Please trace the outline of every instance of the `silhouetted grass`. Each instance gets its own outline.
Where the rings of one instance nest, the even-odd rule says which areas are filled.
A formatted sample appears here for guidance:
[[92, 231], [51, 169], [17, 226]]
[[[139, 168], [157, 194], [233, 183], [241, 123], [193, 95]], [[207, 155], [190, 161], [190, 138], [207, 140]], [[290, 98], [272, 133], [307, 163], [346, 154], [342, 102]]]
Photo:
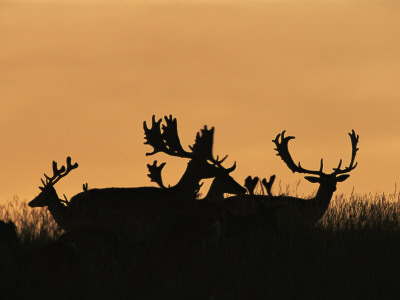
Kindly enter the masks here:
[[[399, 194], [356, 194], [336, 196], [324, 217], [315, 228], [302, 232], [295, 230], [283, 233], [263, 228], [256, 232], [221, 240], [219, 248], [203, 251], [196, 248], [182, 248], [158, 242], [136, 244], [128, 240], [121, 243], [114, 262], [95, 261], [86, 264], [79, 262], [61, 270], [56, 267], [50, 271], [48, 266], [40, 269], [40, 261], [37, 268], [26, 273], [26, 268], [18, 262], [20, 257], [3, 250], [0, 272], [0, 290], [20, 297], [45, 299], [49, 298], [66, 299], [264, 299], [386, 299], [397, 298], [400, 292], [400, 210]], [[0, 219], [11, 219], [18, 225], [22, 256], [26, 257], [32, 251], [39, 251], [58, 237], [60, 233], [48, 213], [44, 210], [30, 208], [16, 200], [0, 207]]]

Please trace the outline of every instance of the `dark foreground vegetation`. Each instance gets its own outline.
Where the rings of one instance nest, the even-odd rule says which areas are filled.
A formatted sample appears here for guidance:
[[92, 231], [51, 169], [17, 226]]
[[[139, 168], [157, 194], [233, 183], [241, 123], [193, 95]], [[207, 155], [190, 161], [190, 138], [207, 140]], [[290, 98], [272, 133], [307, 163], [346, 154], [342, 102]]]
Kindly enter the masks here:
[[33, 210], [17, 200], [0, 206], [0, 220], [13, 220], [17, 226], [19, 245], [2, 245], [0, 249], [0, 298], [5, 299], [86, 299], [300, 299], [395, 299], [400, 295], [400, 227], [399, 214], [400, 210], [399, 195], [393, 194], [337, 196], [324, 217], [315, 228], [304, 232], [294, 229], [289, 232], [281, 232], [267, 228], [238, 236], [223, 239], [219, 246], [211, 249], [166, 244], [162, 241], [137, 244], [127, 240], [118, 242], [114, 252], [94, 248], [89, 250], [90, 254], [74, 253], [54, 242], [61, 234], [46, 210]]

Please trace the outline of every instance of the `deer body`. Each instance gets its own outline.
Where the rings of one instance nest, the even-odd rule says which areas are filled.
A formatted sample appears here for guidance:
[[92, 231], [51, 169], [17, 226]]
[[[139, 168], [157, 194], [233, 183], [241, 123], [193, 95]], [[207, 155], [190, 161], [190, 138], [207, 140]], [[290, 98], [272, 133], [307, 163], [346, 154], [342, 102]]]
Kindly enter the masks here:
[[53, 201], [55, 202], [51, 202], [48, 206], [48, 209], [55, 221], [60, 227], [61, 228], [65, 230], [69, 230], [73, 228], [73, 222], [71, 218], [71, 216], [69, 216], [69, 211], [68, 207], [64, 205], [61, 201]]
[[[179, 182], [175, 186], [168, 188], [147, 187], [88, 189], [84, 187], [84, 191], [72, 197], [70, 202], [65, 205], [61, 202], [67, 202], [58, 198], [53, 186], [59, 179], [65, 176], [73, 169], [78, 167], [77, 163], [71, 166], [71, 158], [67, 157], [67, 167], [57, 168], [57, 163], [53, 161], [53, 177], [49, 177], [45, 174], [46, 182], [42, 181], [41, 194], [28, 204], [32, 207], [47, 206], [58, 224], [66, 231], [84, 225], [97, 224], [115, 229], [122, 229], [135, 232], [144, 237], [153, 232], [157, 231], [162, 221], [170, 212], [180, 208], [184, 202], [195, 198], [199, 189], [199, 183], [201, 179], [216, 177], [220, 174], [233, 171], [236, 166], [226, 169], [221, 166], [226, 157], [221, 160], [213, 158], [212, 151], [214, 128], [208, 130], [206, 126], [197, 134], [194, 146], [190, 147], [192, 152], [184, 151], [178, 138], [176, 119], [165, 117], [167, 125], [163, 125], [163, 133], [160, 127], [161, 120], [156, 122], [153, 115], [152, 128], [148, 129], [144, 121], [144, 129], [147, 143], [154, 148], [153, 152], [146, 155], [152, 155], [158, 152], [163, 152], [170, 155], [190, 159], [187, 169]], [[149, 165], [149, 167], [162, 169], [163, 165], [159, 167]]]
[[314, 198], [306, 199], [282, 195], [280, 196], [258, 196], [258, 202], [267, 209], [272, 211], [273, 218], [277, 226], [281, 228], [286, 227], [311, 226], [318, 222], [323, 216], [328, 208], [332, 198], [333, 194], [336, 190], [337, 183], [345, 181], [350, 175], [346, 174], [352, 171], [357, 165], [354, 161], [358, 150], [357, 146], [359, 138], [353, 130], [349, 135], [351, 140], [352, 150], [351, 160], [348, 167], [341, 169], [342, 160], [340, 160], [338, 167], [333, 169], [333, 172], [328, 174], [323, 172], [323, 160], [321, 160], [320, 170], [309, 170], [302, 167], [300, 163], [295, 164], [288, 150], [288, 142], [295, 137], [285, 137], [285, 131], [278, 135], [274, 141], [278, 154], [292, 172], [314, 175], [315, 176], [305, 176], [305, 179], [313, 183], [319, 183], [319, 188]]
[[316, 197], [312, 199], [305, 199], [289, 196], [251, 195], [247, 194], [242, 196], [235, 196], [229, 197], [224, 200], [225, 221], [225, 230], [227, 236], [235, 235], [257, 230], [263, 227], [278, 228], [282, 229], [286, 227], [308, 226], [313, 225], [322, 217], [329, 206], [332, 194], [330, 196], [323, 193], [319, 197], [318, 192]]
[[293, 226], [299, 226], [303, 225], [310, 226], [318, 222], [324, 215], [330, 204], [334, 190], [328, 190], [324, 184], [321, 184], [314, 198], [308, 199], [304, 199], [296, 197], [284, 196], [277, 196], [265, 199], [264, 199], [280, 207], [274, 211], [274, 217], [278, 227], [283, 227], [286, 225]]
[[[171, 243], [180, 245], [183, 243], [192, 246], [198, 246], [202, 249], [208, 248], [217, 245], [222, 234], [223, 218], [223, 201], [225, 193], [243, 195], [247, 190], [236, 182], [229, 174], [231, 171], [222, 172], [215, 177], [206, 196], [202, 199], [197, 200], [193, 199], [187, 199], [190, 201], [185, 201], [186, 205], [174, 215], [170, 216], [169, 221], [166, 227], [168, 228], [167, 237]], [[149, 166], [150, 178], [154, 178], [161, 188], [163, 186], [161, 178], [161, 168], [156, 168]]]

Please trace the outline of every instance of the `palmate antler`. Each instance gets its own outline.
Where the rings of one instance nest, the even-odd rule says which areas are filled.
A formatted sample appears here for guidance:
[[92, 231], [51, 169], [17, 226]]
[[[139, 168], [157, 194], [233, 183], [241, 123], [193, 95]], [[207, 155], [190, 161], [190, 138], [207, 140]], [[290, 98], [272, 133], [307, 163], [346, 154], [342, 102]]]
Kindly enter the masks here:
[[162, 119], [156, 120], [153, 114], [151, 128], [148, 128], [147, 124], [144, 120], [143, 127], [144, 129], [146, 142], [143, 144], [147, 144], [153, 147], [153, 151], [145, 154], [148, 156], [153, 155], [159, 152], [163, 152], [169, 155], [184, 158], [197, 159], [201, 159], [205, 161], [209, 161], [215, 165], [230, 172], [232, 172], [236, 167], [236, 162], [231, 168], [225, 169], [221, 165], [227, 157], [226, 156], [220, 160], [218, 155], [215, 159], [212, 152], [214, 133], [214, 126], [210, 130], [206, 126], [197, 133], [195, 143], [193, 146], [189, 146], [191, 152], [184, 150], [179, 139], [177, 127], [177, 120], [171, 116], [165, 116], [164, 119], [166, 124], [161, 126]]
[[[295, 172], [320, 176], [324, 175], [328, 175], [323, 172], [323, 159], [321, 159], [320, 166], [320, 170], [309, 170], [302, 167], [300, 163], [296, 164], [293, 160], [289, 152], [288, 147], [288, 142], [296, 137], [291, 136], [285, 137], [285, 130], [283, 132], [277, 135], [273, 141], [276, 146], [277, 156], [280, 156], [283, 161], [285, 162], [288, 167], [293, 173]], [[351, 171], [356, 168], [357, 164], [358, 163], [354, 164], [356, 154], [358, 150], [357, 146], [359, 139], [359, 135], [355, 134], [354, 129], [349, 135], [351, 140], [352, 148], [352, 153], [351, 160], [349, 166], [344, 169], [341, 169], [342, 160], [340, 160], [338, 167], [333, 169], [334, 170], [330, 175], [338, 175], [350, 172]]]
[[164, 186], [161, 174], [163, 168], [166, 164], [165, 162], [163, 163], [159, 166], [157, 166], [157, 160], [155, 160], [152, 165], [148, 164], [147, 165], [147, 166], [149, 173], [147, 176], [151, 179], [151, 182], [154, 182], [158, 184], [160, 188], [165, 188], [165, 186]]
[[154, 151], [150, 153], [146, 153], [146, 157], [147, 156], [153, 155], [159, 152], [163, 152], [169, 155], [188, 158], [192, 158], [193, 154], [189, 152], [185, 151], [181, 145], [177, 130], [177, 122], [175, 118], [165, 116], [166, 125], [162, 125], [162, 133], [161, 130], [161, 125], [162, 119], [155, 121], [155, 114], [152, 117], [152, 125], [149, 129], [145, 120], [143, 123], [143, 127], [144, 129], [146, 142], [143, 144], [147, 144], [153, 147]]

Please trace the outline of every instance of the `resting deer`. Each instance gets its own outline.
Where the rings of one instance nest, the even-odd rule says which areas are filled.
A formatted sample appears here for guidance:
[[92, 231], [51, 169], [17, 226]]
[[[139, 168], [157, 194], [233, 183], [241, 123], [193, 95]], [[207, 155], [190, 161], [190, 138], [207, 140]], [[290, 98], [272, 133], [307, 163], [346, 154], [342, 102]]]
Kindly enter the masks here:
[[[67, 207], [61, 202], [66, 202], [58, 198], [53, 186], [64, 174], [53, 167], [56, 179], [49, 178], [41, 188], [42, 193], [29, 203], [30, 207], [41, 206], [48, 206], [56, 221], [64, 229], [69, 230], [71, 226], [76, 227], [75, 223], [106, 223], [106, 226], [128, 226], [139, 227], [146, 223], [154, 227], [169, 209], [174, 209], [188, 199], [196, 197], [200, 180], [207, 178], [212, 178], [222, 173], [234, 171], [236, 164], [226, 170], [221, 164], [225, 159], [214, 158], [212, 152], [214, 128], [209, 129], [205, 126], [197, 135], [194, 146], [190, 147], [191, 151], [185, 151], [181, 145], [178, 135], [176, 119], [165, 117], [166, 124], [160, 128], [161, 120], [156, 121], [153, 115], [152, 122], [152, 128], [148, 129], [145, 121], [144, 127], [146, 142], [154, 148], [154, 152], [145, 155], [151, 155], [161, 152], [174, 156], [190, 159], [186, 170], [179, 182], [175, 186], [167, 188], [147, 187], [88, 189], [72, 197]], [[139, 231], [145, 235], [146, 229], [142, 227]], [[60, 170], [65, 171], [62, 167]], [[118, 225], [110, 223], [118, 223]]]
[[360, 137], [353, 131], [349, 133], [352, 149], [351, 159], [349, 165], [341, 170], [342, 160], [340, 160], [338, 167], [333, 169], [333, 172], [328, 174], [323, 172], [323, 160], [321, 159], [320, 170], [309, 170], [302, 167], [300, 163], [295, 164], [289, 152], [288, 145], [289, 141], [295, 137], [291, 136], [285, 137], [285, 130], [273, 140], [276, 146], [277, 156], [278, 154], [292, 172], [314, 175], [315, 176], [304, 176], [305, 179], [313, 183], [319, 183], [319, 188], [314, 198], [308, 199], [286, 196], [277, 196], [268, 198], [269, 201], [264, 201], [263, 203], [271, 202], [281, 206], [274, 213], [278, 226], [292, 225], [296, 226], [303, 225], [313, 225], [321, 219], [327, 210], [333, 195], [336, 190], [337, 183], [344, 181], [351, 175], [347, 174], [356, 168], [355, 158], [358, 150], [357, 145]]

